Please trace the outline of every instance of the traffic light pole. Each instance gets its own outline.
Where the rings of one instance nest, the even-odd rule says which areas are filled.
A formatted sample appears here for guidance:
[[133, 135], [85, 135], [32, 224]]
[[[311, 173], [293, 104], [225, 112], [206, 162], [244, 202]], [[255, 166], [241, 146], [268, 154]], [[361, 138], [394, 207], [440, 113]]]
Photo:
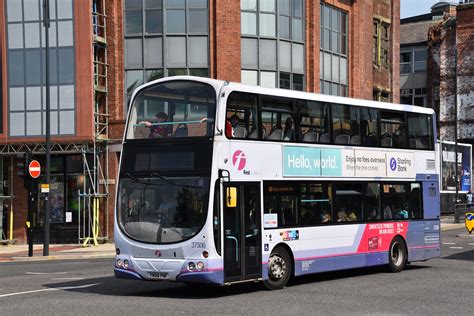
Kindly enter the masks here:
[[49, 28], [50, 24], [49, 7], [49, 0], [43, 0], [43, 23], [45, 30], [45, 58], [46, 56], [45, 64], [46, 80], [45, 84], [46, 94], [46, 122], [45, 141], [46, 151], [45, 180], [47, 187], [47, 192], [45, 192], [45, 204], [43, 234], [43, 256], [49, 256], [50, 228], [50, 195], [49, 191], [50, 177], [50, 83], [49, 50]]

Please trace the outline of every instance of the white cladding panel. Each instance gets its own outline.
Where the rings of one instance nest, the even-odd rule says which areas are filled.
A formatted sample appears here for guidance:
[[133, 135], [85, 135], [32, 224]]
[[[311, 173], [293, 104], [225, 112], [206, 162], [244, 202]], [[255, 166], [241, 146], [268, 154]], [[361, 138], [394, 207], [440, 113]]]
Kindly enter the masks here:
[[230, 172], [231, 179], [240, 181], [251, 180], [291, 178], [364, 178], [415, 179], [417, 174], [436, 174], [436, 167], [435, 152], [414, 152], [409, 150], [377, 149], [366, 149], [360, 148], [350, 149], [333, 146], [313, 146], [294, 144], [285, 144], [265, 142], [232, 140], [234, 141], [219, 142], [218, 147], [217, 164], [220, 169], [224, 169]]

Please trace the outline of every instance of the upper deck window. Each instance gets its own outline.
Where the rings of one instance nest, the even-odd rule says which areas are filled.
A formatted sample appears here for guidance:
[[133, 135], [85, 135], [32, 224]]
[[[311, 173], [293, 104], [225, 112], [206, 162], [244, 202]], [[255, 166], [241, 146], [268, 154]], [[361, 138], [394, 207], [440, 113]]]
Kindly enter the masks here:
[[381, 109], [355, 105], [299, 99], [278, 96], [251, 94], [237, 91], [233, 91], [227, 100], [225, 136], [230, 139], [242, 139], [302, 143], [343, 145], [373, 147], [384, 147], [408, 149], [434, 150], [434, 129], [432, 115], [405, 111]]
[[192, 137], [208, 137], [212, 135], [214, 123], [216, 96], [215, 90], [211, 86], [202, 83], [187, 81], [172, 81], [161, 83], [144, 88], [138, 93], [133, 101], [130, 115], [127, 135], [127, 139], [158, 139]]

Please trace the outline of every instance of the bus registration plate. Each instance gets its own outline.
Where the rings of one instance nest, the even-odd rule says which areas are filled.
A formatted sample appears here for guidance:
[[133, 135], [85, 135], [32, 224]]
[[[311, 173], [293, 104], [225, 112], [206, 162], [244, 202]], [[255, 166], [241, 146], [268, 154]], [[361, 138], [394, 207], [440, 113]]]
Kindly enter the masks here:
[[148, 272], [148, 276], [151, 278], [156, 279], [166, 279], [168, 275], [168, 273], [166, 272]]

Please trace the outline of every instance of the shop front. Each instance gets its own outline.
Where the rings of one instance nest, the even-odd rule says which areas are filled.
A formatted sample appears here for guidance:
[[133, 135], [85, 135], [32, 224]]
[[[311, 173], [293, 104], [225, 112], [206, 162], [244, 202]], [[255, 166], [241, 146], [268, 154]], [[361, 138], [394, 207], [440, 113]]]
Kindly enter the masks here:
[[[87, 192], [90, 186], [89, 178], [84, 171], [84, 166], [83, 155], [62, 155], [52, 156], [51, 161], [51, 168], [50, 195], [51, 202], [50, 219], [50, 243], [54, 244], [79, 243], [80, 219], [80, 198], [81, 192]], [[44, 212], [45, 206], [45, 194], [41, 192], [41, 184], [45, 182], [44, 171], [41, 176], [34, 182], [29, 191], [30, 201], [30, 217], [32, 221], [34, 232], [34, 239], [35, 243], [42, 243], [43, 239]], [[34, 157], [44, 166], [44, 157]]]

